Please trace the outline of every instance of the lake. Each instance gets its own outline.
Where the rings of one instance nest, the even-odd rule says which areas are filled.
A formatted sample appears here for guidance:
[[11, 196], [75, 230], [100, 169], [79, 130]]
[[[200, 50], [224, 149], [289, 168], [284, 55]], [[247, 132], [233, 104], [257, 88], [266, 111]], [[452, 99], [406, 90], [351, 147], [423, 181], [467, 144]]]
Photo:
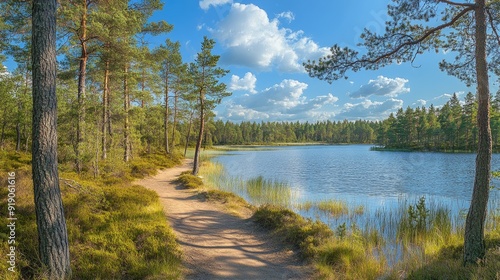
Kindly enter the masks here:
[[[412, 201], [422, 196], [428, 201], [447, 206], [454, 214], [468, 209], [472, 193], [475, 165], [475, 154], [456, 153], [406, 152], [370, 151], [370, 145], [334, 145], [332, 146], [305, 146], [267, 147], [230, 152], [215, 157], [211, 160], [222, 164], [229, 176], [245, 179], [251, 179], [259, 176], [288, 183], [295, 192], [299, 201], [315, 201], [331, 199], [347, 201], [349, 205], [363, 205], [370, 211], [379, 209], [396, 207], [399, 201], [406, 199]], [[492, 170], [500, 170], [500, 155], [494, 154], [492, 162]], [[491, 190], [491, 203], [498, 203], [499, 190]], [[491, 182], [493, 186], [500, 187], [500, 181], [494, 178]], [[499, 205], [490, 205], [496, 209]]]

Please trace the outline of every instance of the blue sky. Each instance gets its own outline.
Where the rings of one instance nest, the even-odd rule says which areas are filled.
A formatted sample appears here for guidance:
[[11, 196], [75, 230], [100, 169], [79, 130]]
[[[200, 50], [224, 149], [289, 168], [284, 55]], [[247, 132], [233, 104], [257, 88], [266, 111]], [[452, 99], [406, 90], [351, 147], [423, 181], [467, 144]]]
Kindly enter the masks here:
[[[375, 71], [363, 71], [349, 74], [349, 79], [337, 81], [331, 84], [309, 77], [301, 64], [308, 59], [316, 59], [328, 52], [329, 47], [336, 43], [358, 49], [359, 36], [364, 28], [380, 32], [384, 31], [384, 23], [387, 19], [386, 10], [389, 0], [347, 1], [317, 0], [313, 1], [293, 0], [256, 0], [252, 1], [224, 0], [164, 0], [164, 10], [156, 12], [151, 20], [165, 20], [174, 25], [173, 31], [164, 36], [150, 39], [152, 47], [164, 42], [165, 37], [181, 43], [181, 51], [185, 62], [192, 61], [201, 47], [203, 35], [217, 40], [213, 54], [221, 55], [220, 66], [231, 71], [223, 80], [233, 93], [216, 108], [217, 118], [234, 121], [304, 121], [356, 119], [381, 120], [398, 109], [432, 104], [439, 106], [445, 103], [453, 93], [458, 93], [461, 100], [468, 91], [475, 92], [475, 87], [469, 88], [455, 77], [448, 76], [439, 70], [438, 62], [443, 59], [453, 59], [453, 54], [427, 53], [418, 57], [413, 64], [392, 65]], [[492, 92], [496, 92], [497, 86], [493, 85]]]

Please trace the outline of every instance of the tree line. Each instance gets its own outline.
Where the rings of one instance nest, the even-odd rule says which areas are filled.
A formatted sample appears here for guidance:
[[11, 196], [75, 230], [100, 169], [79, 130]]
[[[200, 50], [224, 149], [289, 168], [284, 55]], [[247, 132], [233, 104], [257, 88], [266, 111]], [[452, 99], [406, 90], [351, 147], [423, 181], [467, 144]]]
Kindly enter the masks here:
[[[455, 93], [442, 107], [437, 108], [432, 105], [428, 108], [424, 106], [415, 108], [407, 107], [404, 111], [401, 107], [395, 114], [391, 113], [389, 117], [380, 123], [379, 129], [377, 135], [377, 144], [389, 149], [401, 149], [435, 151], [464, 151], [471, 152], [477, 150], [478, 140], [478, 127], [476, 121], [477, 117], [478, 103], [475, 95], [469, 92], [461, 102]], [[490, 111], [490, 124], [492, 136], [492, 146], [495, 151], [500, 150], [500, 90], [492, 99]]]
[[376, 131], [379, 126], [378, 122], [372, 122], [363, 120], [351, 121], [346, 120], [342, 121], [319, 121], [314, 123], [304, 122], [247, 122], [235, 123], [227, 121], [218, 120], [210, 123], [207, 130], [206, 137], [207, 146], [214, 145], [231, 145], [254, 144], [300, 143], [334, 143], [357, 144], [372, 144], [376, 139]]

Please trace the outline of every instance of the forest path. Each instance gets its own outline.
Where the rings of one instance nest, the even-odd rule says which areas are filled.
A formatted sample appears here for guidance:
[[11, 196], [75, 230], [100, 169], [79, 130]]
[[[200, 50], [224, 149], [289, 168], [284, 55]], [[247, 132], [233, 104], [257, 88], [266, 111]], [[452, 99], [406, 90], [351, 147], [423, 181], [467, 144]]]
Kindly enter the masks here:
[[311, 273], [312, 269], [298, 259], [295, 253], [286, 249], [267, 232], [263, 230], [250, 218], [241, 218], [228, 214], [220, 205], [202, 200], [196, 191], [185, 189], [174, 181], [183, 171], [190, 170], [192, 165], [192, 160], [185, 160], [181, 166], [163, 170], [155, 176], [147, 178], [134, 182], [158, 193], [159, 197], [183, 252], [183, 263], [187, 270], [185, 274], [187, 279], [260, 279], [311, 279]]

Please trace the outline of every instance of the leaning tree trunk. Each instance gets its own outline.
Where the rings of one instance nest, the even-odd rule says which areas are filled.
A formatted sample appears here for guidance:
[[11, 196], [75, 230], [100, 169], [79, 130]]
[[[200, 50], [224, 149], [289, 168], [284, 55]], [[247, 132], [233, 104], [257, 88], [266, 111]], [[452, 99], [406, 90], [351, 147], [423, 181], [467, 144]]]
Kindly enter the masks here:
[[193, 169], [192, 173], [193, 175], [197, 175], [199, 171], [201, 146], [203, 138], [204, 130], [205, 117], [204, 110], [204, 93], [200, 91], [200, 98], [199, 96], [200, 102], [200, 125], [197, 142], [195, 150]]
[[476, 8], [475, 12], [476, 28], [475, 34], [476, 44], [476, 49], [475, 53], [477, 82], [478, 108], [477, 122], [479, 131], [478, 150], [476, 160], [476, 169], [473, 193], [471, 203], [466, 221], [464, 245], [464, 264], [475, 264], [483, 260], [485, 256], [484, 231], [484, 225], [486, 217], [489, 192], [491, 162], [492, 146], [489, 111], [490, 101], [488, 73], [486, 57], [486, 19], [485, 0], [476, 0]]
[[57, 0], [34, 0], [32, 13], [33, 30], [32, 34], [33, 72], [33, 138], [32, 155], [33, 161], [32, 165], [35, 207], [38, 233], [40, 259], [47, 272], [47, 279], [69, 279], [71, 274], [68, 239], [66, 224], [59, 185], [57, 158], [57, 111], [56, 88], [56, 72], [57, 68], [56, 55], [56, 20]]

